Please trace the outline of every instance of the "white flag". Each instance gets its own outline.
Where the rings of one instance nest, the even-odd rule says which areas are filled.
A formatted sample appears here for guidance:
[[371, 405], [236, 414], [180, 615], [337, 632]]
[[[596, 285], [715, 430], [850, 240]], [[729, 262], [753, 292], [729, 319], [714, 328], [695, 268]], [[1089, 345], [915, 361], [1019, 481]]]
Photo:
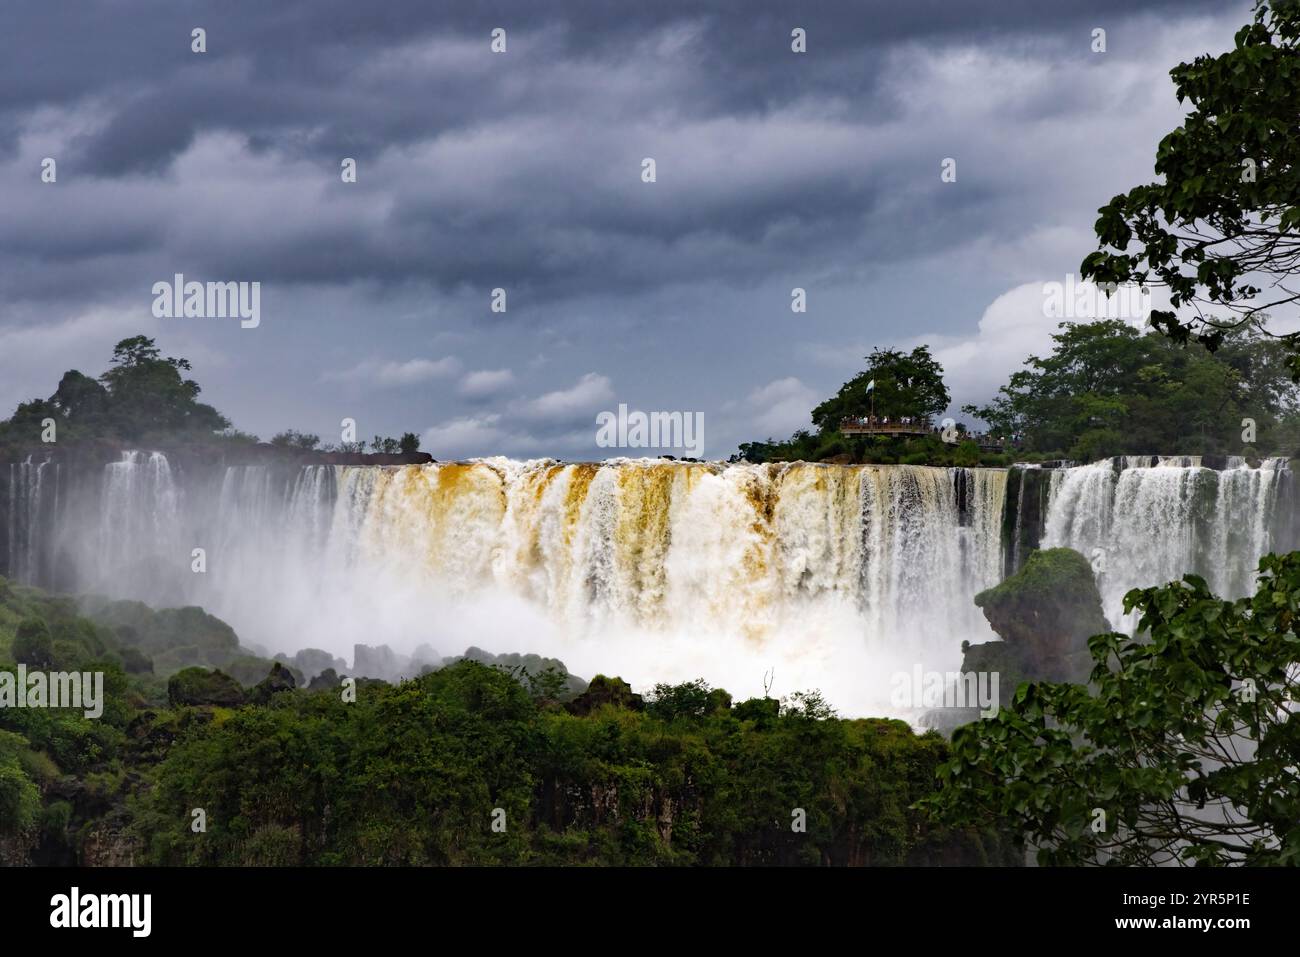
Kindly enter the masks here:
[[866, 387], [866, 392], [870, 393], [874, 390], [875, 384], [875, 380], [873, 379], [869, 381]]

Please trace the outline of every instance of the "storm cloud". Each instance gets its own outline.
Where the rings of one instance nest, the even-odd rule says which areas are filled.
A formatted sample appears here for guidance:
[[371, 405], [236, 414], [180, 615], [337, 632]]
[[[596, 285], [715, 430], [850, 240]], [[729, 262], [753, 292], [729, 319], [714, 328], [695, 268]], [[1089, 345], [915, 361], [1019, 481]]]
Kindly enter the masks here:
[[[594, 412], [625, 402], [634, 407], [704, 413], [707, 455], [726, 456], [738, 442], [800, 425], [797, 405], [828, 394], [860, 367], [864, 348], [933, 339], [964, 364], [995, 327], [985, 310], [1033, 307], [1032, 296], [998, 297], [1028, 284], [1063, 279], [1091, 248], [1094, 211], [1114, 194], [1150, 177], [1155, 145], [1180, 117], [1167, 71], [1179, 61], [1226, 48], [1252, 6], [1215, 0], [957, 3], [521, 3], [341, 2], [89, 3], [65, 10], [24, 0], [0, 8], [0, 405], [49, 393], [66, 367], [100, 372], [115, 339], [142, 331], [193, 362], [207, 400], [262, 436], [292, 426], [331, 437], [341, 417], [357, 418], [363, 434], [418, 432], [438, 458], [487, 454], [596, 456]], [[149, 310], [151, 285], [179, 273], [202, 280], [262, 282], [263, 324], [255, 331], [212, 320], [155, 320]], [[993, 379], [964, 374], [954, 383], [957, 403], [984, 399]], [[791, 288], [806, 289], [808, 313], [790, 312]], [[943, 159], [957, 160], [957, 183], [940, 181]], [[792, 29], [807, 31], [807, 53], [791, 52]], [[192, 29], [206, 30], [207, 53], [191, 52]], [[41, 182], [44, 158], [57, 161], [57, 183]], [[506, 53], [491, 52], [493, 29], [506, 30]], [[1008, 366], [1020, 360], [1010, 344], [992, 351]], [[343, 159], [356, 160], [356, 183], [341, 179]], [[656, 182], [642, 182], [643, 159], [655, 159]], [[1106, 53], [1092, 51], [1093, 30], [1106, 30]], [[505, 291], [505, 311], [491, 308], [495, 289]]]

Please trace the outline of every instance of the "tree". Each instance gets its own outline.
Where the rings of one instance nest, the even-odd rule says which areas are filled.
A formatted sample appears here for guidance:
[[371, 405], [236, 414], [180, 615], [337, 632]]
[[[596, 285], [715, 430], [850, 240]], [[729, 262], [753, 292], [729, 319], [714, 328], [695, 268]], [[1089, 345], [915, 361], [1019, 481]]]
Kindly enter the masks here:
[[[867, 368], [841, 387], [837, 395], [812, 410], [812, 421], [823, 434], [838, 430], [841, 420], [851, 416], [865, 416], [874, 408], [876, 416], [901, 417], [930, 417], [942, 412], [950, 403], [950, 395], [943, 381], [943, 369], [932, 357], [927, 346], [922, 345], [907, 353], [891, 349], [876, 349], [866, 358]], [[874, 380], [874, 388], [869, 391], [868, 387]]]
[[679, 718], [701, 718], [710, 711], [711, 699], [711, 690], [709, 685], [701, 679], [689, 681], [674, 685], [663, 683], [656, 684], [648, 696], [646, 702], [646, 712], [667, 721]]
[[1185, 348], [1165, 336], [1141, 332], [1115, 319], [1089, 323], [1062, 324], [1049, 357], [1032, 356], [985, 407], [967, 406], [962, 410], [988, 422], [996, 434], [1024, 434], [1026, 449], [1043, 452], [1054, 451], [1085, 460], [1120, 454], [1203, 453], [1243, 453], [1241, 420], [1248, 417], [1256, 423], [1258, 445], [1282, 443], [1282, 426], [1296, 422], [1299, 394], [1288, 376], [1285, 348], [1250, 328], [1227, 331], [1217, 353]]
[[415, 433], [405, 432], [399, 441], [399, 451], [404, 454], [413, 454], [419, 452], [420, 442], [420, 437]]
[[195, 381], [183, 378], [181, 373], [191, 370], [190, 363], [184, 359], [162, 357], [152, 338], [137, 336], [120, 341], [114, 348], [112, 367], [100, 377], [110, 396], [109, 412], [112, 430], [122, 438], [135, 439], [150, 435], [184, 433], [210, 434], [229, 428], [230, 422], [210, 406], [196, 401], [201, 389]]
[[[1300, 139], [1295, 136], [1296, 109], [1300, 99], [1300, 8], [1294, 2], [1258, 2], [1252, 23], [1237, 32], [1233, 49], [1219, 56], [1201, 56], [1170, 71], [1179, 101], [1191, 104], [1184, 123], [1160, 141], [1154, 171], [1164, 179], [1117, 196], [1101, 209], [1095, 228], [1100, 248], [1082, 262], [1083, 275], [1102, 284], [1158, 282], [1169, 287], [1173, 308], [1187, 307], [1197, 314], [1184, 322], [1171, 309], [1152, 312], [1152, 324], [1181, 343], [1193, 336], [1212, 350], [1222, 343], [1225, 330], [1246, 325], [1264, 325], [1264, 312], [1300, 299], [1300, 291], [1286, 284], [1300, 263]], [[1300, 332], [1280, 336], [1289, 348], [1289, 372], [1300, 380]], [[1205, 314], [1205, 308], [1228, 311], [1226, 319]]]
[[54, 395], [48, 400], [59, 409], [63, 416], [85, 422], [88, 418], [102, 414], [107, 407], [109, 397], [106, 389], [100, 383], [76, 370], [69, 370], [63, 375]]
[[823, 721], [832, 719], [837, 716], [836, 712], [818, 689], [795, 692], [781, 701], [781, 711], [783, 715], [800, 718], [807, 720]]
[[302, 450], [314, 450], [320, 445], [320, 439], [317, 435], [303, 433], [293, 429], [289, 429], [273, 436], [270, 442], [274, 447]]
[[950, 824], [1007, 823], [1036, 847], [1043, 864], [1300, 864], [1300, 721], [1294, 720], [1300, 660], [1300, 552], [1262, 558], [1256, 595], [1233, 602], [1218, 600], [1196, 575], [1165, 586], [1131, 591], [1125, 598], [1125, 611], [1140, 611], [1138, 638], [1113, 633], [1094, 636], [1088, 643], [1094, 666], [1089, 684], [1023, 683], [997, 716], [956, 729], [951, 759], [940, 769], [941, 791], [924, 803]]
[[[0, 424], [0, 441], [12, 441], [24, 444], [37, 442], [44, 431], [46, 418], [59, 422], [63, 413], [52, 401], [40, 399], [33, 399], [27, 402], [21, 402], [10, 419]], [[60, 432], [68, 426], [59, 425]]]
[[22, 736], [8, 731], [0, 730], [0, 834], [11, 838], [20, 837], [37, 822], [42, 805], [40, 789], [27, 773], [22, 759], [25, 753], [29, 753], [28, 743]]

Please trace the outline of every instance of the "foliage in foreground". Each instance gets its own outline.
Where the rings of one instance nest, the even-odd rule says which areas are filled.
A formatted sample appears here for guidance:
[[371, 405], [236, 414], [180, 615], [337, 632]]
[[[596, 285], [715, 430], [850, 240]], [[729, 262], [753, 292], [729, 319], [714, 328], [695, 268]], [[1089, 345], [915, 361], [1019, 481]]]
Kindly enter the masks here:
[[[1159, 142], [1154, 168], [1159, 179], [1114, 197], [1100, 212], [1094, 228], [1100, 245], [1081, 265], [1084, 276], [1103, 284], [1161, 284], [1170, 290], [1171, 305], [1193, 318], [1181, 318], [1174, 310], [1153, 311], [1152, 322], [1179, 343], [1194, 337], [1214, 351], [1231, 328], [1265, 327], [1265, 313], [1293, 305], [1300, 296], [1290, 283], [1300, 249], [1300, 141], [1295, 134], [1296, 105], [1300, 100], [1300, 5], [1293, 0], [1257, 0], [1253, 21], [1236, 32], [1233, 49], [1217, 56], [1202, 55], [1171, 70], [1178, 102], [1187, 106], [1182, 124]], [[1277, 334], [1289, 354], [1287, 360], [1292, 375], [1300, 381], [1300, 332]]]
[[[80, 618], [76, 601], [0, 581], [0, 671], [13, 659], [35, 666], [106, 672], [106, 707], [99, 721], [66, 709], [0, 709], [0, 863], [95, 864], [903, 864], [1019, 862], [1018, 849], [992, 832], [934, 826], [913, 804], [932, 791], [949, 746], [937, 733], [918, 736], [902, 721], [838, 719], [816, 692], [740, 702], [700, 681], [657, 686], [645, 702], [619, 679], [599, 677], [565, 707], [556, 700], [572, 696], [571, 677], [552, 668], [530, 673], [526, 658], [490, 666], [469, 657], [398, 685], [361, 679], [350, 702], [332, 671], [303, 690], [282, 665], [262, 659], [256, 676], [210, 671], [209, 651], [236, 640], [219, 621], [191, 608], [169, 615], [129, 603], [89, 603], [100, 620]], [[166, 675], [123, 667], [139, 647], [160, 659], [200, 664]], [[195, 809], [202, 809], [206, 830], [193, 831]]]
[[1139, 640], [1115, 633], [1096, 635], [1089, 643], [1095, 664], [1090, 685], [1027, 683], [995, 718], [955, 730], [950, 761], [941, 769], [942, 790], [925, 804], [954, 826], [998, 822], [1037, 846], [1041, 863], [1146, 865], [1158, 863], [1300, 865], [1300, 721], [1294, 721], [1300, 646], [1295, 627], [1300, 610], [1300, 554], [1262, 558], [1257, 594], [1234, 602], [1216, 599], [1196, 575], [1162, 587], [1132, 590], [1125, 598], [1126, 611], [1140, 611]]
[[[663, 688], [645, 709], [606, 703], [581, 716], [532, 696], [510, 674], [467, 660], [397, 686], [371, 685], [350, 705], [336, 691], [279, 694], [268, 708], [246, 707], [202, 723], [172, 746], [155, 773], [156, 784], [132, 804], [146, 860], [166, 864], [824, 864], [1002, 863], [1015, 858], [1015, 850], [988, 834], [932, 827], [912, 805], [931, 790], [948, 745], [937, 735], [917, 736], [901, 721], [819, 719], [816, 708], [731, 708], [729, 698], [698, 683]], [[191, 810], [200, 805], [207, 814], [207, 833], [191, 832]], [[140, 731], [147, 741], [157, 721], [169, 725], [174, 716], [152, 718]], [[806, 813], [806, 833], [793, 829], [795, 808]]]

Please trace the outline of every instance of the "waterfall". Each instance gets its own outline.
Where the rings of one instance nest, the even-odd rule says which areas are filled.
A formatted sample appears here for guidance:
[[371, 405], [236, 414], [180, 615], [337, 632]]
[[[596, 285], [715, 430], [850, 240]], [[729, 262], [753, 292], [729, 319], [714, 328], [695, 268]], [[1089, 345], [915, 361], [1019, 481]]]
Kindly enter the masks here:
[[[644, 682], [702, 677], [742, 694], [760, 693], [764, 671], [776, 667], [780, 693], [818, 686], [846, 709], [888, 700], [891, 674], [920, 662], [930, 671], [957, 668], [961, 641], [994, 637], [970, 599], [1001, 578], [1005, 470], [794, 464], [713, 464], [639, 460], [571, 464], [499, 459], [400, 467], [257, 465], [178, 471], [162, 453], [130, 452], [104, 467], [98, 482], [86, 481], [52, 537], [76, 589], [164, 604], [198, 604], [230, 622], [245, 641], [280, 651], [315, 645], [350, 658], [354, 643], [389, 644], [401, 651], [425, 642], [448, 654], [476, 645], [495, 651], [533, 651], [560, 656], [578, 673], [610, 672]], [[9, 497], [33, 495], [27, 479], [10, 483]], [[191, 554], [201, 547], [207, 564], [193, 569]], [[11, 501], [10, 512], [37, 513]], [[11, 535], [9, 549], [27, 547]]]
[[1214, 472], [1186, 458], [1139, 456], [1069, 468], [1000, 470], [871, 465], [681, 463], [648, 459], [582, 463], [493, 459], [416, 466], [178, 465], [159, 452], [128, 452], [116, 461], [61, 478], [58, 464], [29, 460], [7, 468], [4, 556], [12, 578], [169, 606], [197, 604], [231, 623], [244, 641], [274, 651], [318, 647], [349, 659], [357, 642], [408, 651], [426, 642], [445, 655], [476, 645], [495, 652], [528, 651], [561, 657], [576, 674], [617, 673], [639, 685], [700, 677], [742, 695], [761, 693], [764, 673], [776, 667], [778, 695], [816, 686], [848, 713], [889, 713], [890, 678], [895, 672], [956, 670], [962, 642], [994, 638], [972, 598], [1033, 547], [1072, 546], [1093, 561], [1111, 624], [1126, 628], [1121, 598], [1130, 587], [1163, 583], [1195, 570], [1226, 596], [1248, 592], [1257, 558], [1278, 543], [1285, 462]]
[[29, 455], [23, 462], [10, 464], [8, 491], [6, 567], [8, 577], [25, 582], [40, 580], [44, 574], [42, 538], [58, 508], [58, 465], [47, 460], [36, 462]]
[[1276, 495], [1287, 460], [1266, 460], [1257, 469], [1236, 458], [1224, 472], [1200, 467], [1196, 456], [1138, 457], [1111, 460], [1060, 470], [1052, 474], [1042, 547], [1072, 547], [1090, 558], [1097, 573], [1105, 614], [1114, 627], [1133, 630], [1137, 618], [1123, 614], [1123, 595], [1132, 588], [1163, 584], [1193, 572], [1202, 576], [1217, 595], [1229, 598], [1241, 597], [1253, 589], [1258, 558], [1274, 548]]
[[178, 569], [189, 570], [190, 550], [183, 534], [180, 490], [174, 479], [169, 461], [163, 453], [122, 452], [120, 460], [106, 465], [96, 533], [96, 562], [86, 583], [89, 589], [114, 594], [129, 591], [131, 584], [143, 577], [161, 576], [163, 581], [175, 577]]

